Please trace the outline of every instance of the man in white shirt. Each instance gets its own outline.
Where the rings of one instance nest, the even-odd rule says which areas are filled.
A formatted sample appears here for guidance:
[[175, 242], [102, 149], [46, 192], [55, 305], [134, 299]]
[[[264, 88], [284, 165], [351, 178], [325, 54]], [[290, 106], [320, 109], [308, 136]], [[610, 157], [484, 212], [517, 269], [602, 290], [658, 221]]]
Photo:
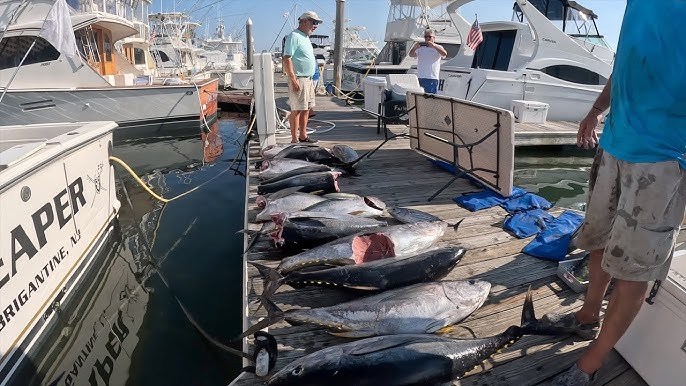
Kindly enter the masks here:
[[419, 42], [414, 45], [409, 52], [409, 56], [418, 58], [417, 72], [419, 82], [425, 92], [433, 94], [437, 93], [438, 89], [440, 66], [440, 59], [447, 57], [447, 52], [442, 46], [435, 43], [435, 32], [430, 29], [426, 29], [424, 33], [424, 42]]

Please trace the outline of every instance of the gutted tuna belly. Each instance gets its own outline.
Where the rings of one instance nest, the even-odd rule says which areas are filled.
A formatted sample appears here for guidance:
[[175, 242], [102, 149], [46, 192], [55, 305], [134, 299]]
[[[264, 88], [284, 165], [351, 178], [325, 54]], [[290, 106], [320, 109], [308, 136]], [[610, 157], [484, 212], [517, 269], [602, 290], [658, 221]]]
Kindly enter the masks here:
[[356, 264], [372, 261], [395, 256], [393, 243], [389, 237], [381, 233], [374, 233], [367, 235], [363, 235], [355, 237], [352, 242], [353, 258]]

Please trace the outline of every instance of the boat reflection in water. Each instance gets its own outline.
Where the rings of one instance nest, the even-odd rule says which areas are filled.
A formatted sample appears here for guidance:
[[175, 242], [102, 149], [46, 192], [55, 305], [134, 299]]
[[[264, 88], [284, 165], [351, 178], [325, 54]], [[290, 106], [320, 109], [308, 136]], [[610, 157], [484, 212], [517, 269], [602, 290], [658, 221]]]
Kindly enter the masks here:
[[[16, 370], [12, 379], [0, 381], [4, 385], [127, 385], [226, 384], [238, 374], [241, 364], [240, 359], [225, 353], [200, 335], [180, 306], [180, 301], [195, 321], [216, 340], [226, 344], [241, 332], [241, 269], [242, 236], [234, 234], [242, 227], [244, 178], [228, 168], [242, 143], [241, 132], [230, 122], [218, 122], [209, 133], [186, 139], [165, 139], [158, 142], [126, 143], [115, 146], [115, 156], [124, 159], [153, 191], [169, 199], [199, 186], [195, 191], [167, 204], [154, 199], [120, 168], [116, 167], [121, 207], [118, 231], [87, 273], [72, 302], [60, 310], [58, 326], [35, 353]], [[244, 173], [245, 163], [238, 163], [240, 173]]]

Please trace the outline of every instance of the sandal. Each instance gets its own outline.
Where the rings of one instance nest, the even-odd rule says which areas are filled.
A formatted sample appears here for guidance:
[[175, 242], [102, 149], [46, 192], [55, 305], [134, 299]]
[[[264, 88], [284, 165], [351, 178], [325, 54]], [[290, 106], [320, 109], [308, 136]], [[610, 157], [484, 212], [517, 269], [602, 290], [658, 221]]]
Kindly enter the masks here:
[[315, 143], [319, 141], [309, 138], [311, 137], [307, 137], [304, 139], [300, 139], [299, 142], [304, 143], [302, 142], [311, 143]]

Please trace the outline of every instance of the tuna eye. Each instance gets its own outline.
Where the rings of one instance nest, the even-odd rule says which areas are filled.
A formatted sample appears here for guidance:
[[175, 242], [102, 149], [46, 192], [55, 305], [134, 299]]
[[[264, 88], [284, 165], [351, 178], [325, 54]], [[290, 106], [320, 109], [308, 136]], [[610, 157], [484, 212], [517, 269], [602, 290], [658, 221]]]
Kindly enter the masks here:
[[302, 366], [298, 366], [292, 370], [292, 375], [297, 376], [298, 376], [303, 373], [303, 368]]

